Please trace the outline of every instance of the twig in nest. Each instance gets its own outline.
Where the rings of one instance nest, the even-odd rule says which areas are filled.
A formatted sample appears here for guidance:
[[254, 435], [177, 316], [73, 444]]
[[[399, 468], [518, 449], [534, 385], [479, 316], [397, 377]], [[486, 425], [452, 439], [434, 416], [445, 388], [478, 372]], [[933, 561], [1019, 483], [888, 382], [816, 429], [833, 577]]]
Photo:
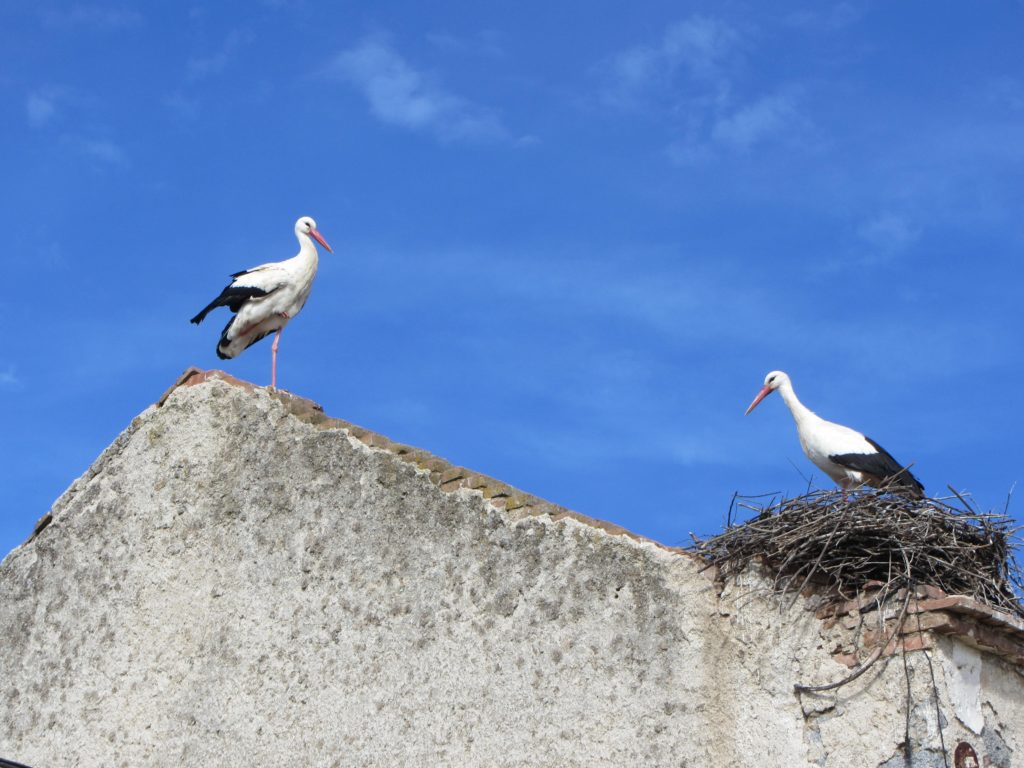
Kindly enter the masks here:
[[731, 511], [739, 507], [749, 508], [757, 515], [746, 522], [728, 527], [724, 532], [705, 541], [695, 537], [690, 550], [704, 559], [706, 568], [716, 568], [721, 579], [733, 578], [753, 563], [761, 563], [772, 576], [774, 590], [788, 592], [799, 583], [798, 594], [810, 585], [849, 600], [872, 582], [890, 583], [892, 562], [910, 563], [910, 582], [932, 585], [950, 594], [968, 595], [999, 609], [1024, 618], [1024, 580], [1013, 553], [1019, 530], [1006, 514], [978, 512], [963, 493], [944, 499], [913, 500], [881, 490], [866, 490], [843, 496], [837, 492], [816, 491], [796, 498], [773, 501], [763, 508], [746, 502], [752, 497], [733, 497]]

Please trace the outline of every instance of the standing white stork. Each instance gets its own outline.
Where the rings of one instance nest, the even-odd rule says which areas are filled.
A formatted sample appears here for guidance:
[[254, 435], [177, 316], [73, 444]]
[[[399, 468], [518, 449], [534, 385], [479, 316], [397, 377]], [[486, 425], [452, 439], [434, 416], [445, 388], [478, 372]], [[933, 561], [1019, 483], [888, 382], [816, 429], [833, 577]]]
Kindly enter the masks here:
[[748, 408], [745, 415], [750, 413], [770, 392], [778, 390], [795, 420], [801, 445], [806, 456], [840, 486], [845, 494], [848, 490], [864, 485], [887, 488], [902, 492], [915, 499], [921, 499], [924, 495], [923, 485], [889, 453], [876, 442], [851, 428], [822, 419], [801, 403], [794, 392], [789, 375], [780, 371], [773, 371], [766, 375], [764, 385]]
[[200, 324], [209, 312], [220, 306], [227, 306], [234, 314], [223, 330], [216, 349], [217, 356], [222, 359], [234, 358], [244, 350], [271, 333], [277, 331], [272, 346], [272, 369], [271, 388], [276, 388], [276, 358], [279, 341], [284, 326], [301, 311], [309, 295], [318, 265], [318, 252], [313, 240], [332, 252], [331, 248], [318, 231], [314, 220], [306, 215], [296, 221], [294, 231], [300, 245], [299, 254], [287, 260], [265, 264], [230, 275], [234, 279], [211, 303], [190, 320], [192, 324]]

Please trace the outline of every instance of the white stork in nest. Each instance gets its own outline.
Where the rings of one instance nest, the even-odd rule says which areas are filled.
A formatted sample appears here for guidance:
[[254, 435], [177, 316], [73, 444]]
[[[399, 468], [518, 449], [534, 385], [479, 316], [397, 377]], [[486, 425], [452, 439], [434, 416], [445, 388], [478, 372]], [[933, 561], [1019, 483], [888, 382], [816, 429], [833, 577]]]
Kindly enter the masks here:
[[766, 397], [774, 391], [778, 390], [795, 420], [801, 445], [806, 456], [843, 489], [844, 494], [851, 489], [865, 485], [888, 489], [905, 494], [916, 500], [924, 497], [924, 487], [906, 468], [876, 442], [851, 428], [822, 419], [801, 403], [794, 392], [789, 375], [780, 371], [773, 371], [766, 375], [764, 385], [746, 411], [747, 415]]
[[280, 337], [285, 325], [300, 312], [308, 298], [318, 266], [318, 253], [314, 240], [328, 250], [333, 251], [318, 230], [312, 217], [304, 216], [296, 221], [294, 231], [300, 245], [299, 254], [287, 260], [265, 264], [230, 275], [234, 279], [212, 302], [191, 319], [191, 323], [198, 324], [214, 309], [226, 305], [234, 314], [225, 327], [216, 348], [217, 356], [222, 359], [234, 358], [248, 347], [270, 334], [276, 332], [272, 347], [272, 365], [271, 388], [276, 388], [276, 358]]

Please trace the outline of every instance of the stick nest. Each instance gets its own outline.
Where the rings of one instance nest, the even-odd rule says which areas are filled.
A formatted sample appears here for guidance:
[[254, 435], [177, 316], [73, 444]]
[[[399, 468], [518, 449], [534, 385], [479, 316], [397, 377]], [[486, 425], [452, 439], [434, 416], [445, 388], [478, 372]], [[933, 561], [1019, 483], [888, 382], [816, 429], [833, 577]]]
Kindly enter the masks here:
[[[1013, 553], [1020, 529], [1006, 513], [980, 513], [960, 494], [941, 499], [912, 500], [886, 491], [864, 490], [844, 496], [837, 491], [815, 491], [796, 498], [758, 503], [763, 497], [733, 497], [725, 532], [705, 540], [696, 538], [688, 549], [704, 559], [724, 579], [735, 577], [755, 561], [763, 565], [774, 580], [774, 588], [780, 592], [800, 591], [810, 585], [849, 600], [868, 587], [923, 584], [938, 587], [948, 594], [966, 595], [1024, 619], [1024, 579]], [[741, 508], [756, 513], [749, 521], [733, 524], [734, 514]]]

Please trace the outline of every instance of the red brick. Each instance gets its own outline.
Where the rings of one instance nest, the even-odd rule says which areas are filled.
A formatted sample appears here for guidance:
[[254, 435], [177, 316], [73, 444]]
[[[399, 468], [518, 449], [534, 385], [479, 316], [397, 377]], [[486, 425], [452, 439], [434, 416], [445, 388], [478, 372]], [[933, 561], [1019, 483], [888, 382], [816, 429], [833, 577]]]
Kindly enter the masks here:
[[851, 669], [859, 665], [859, 661], [856, 654], [850, 654], [838, 653], [833, 655], [832, 658], [838, 663], [843, 665]]
[[932, 635], [927, 633], [916, 633], [904, 637], [901, 644], [903, 651], [910, 652], [933, 648], [935, 644]]
[[440, 479], [440, 483], [442, 486], [453, 481], [463, 479], [467, 473], [465, 469], [461, 467], [451, 467], [441, 472]]
[[375, 433], [367, 432], [358, 438], [362, 442], [369, 447], [378, 448], [386, 448], [390, 445], [390, 441], [386, 438]]

